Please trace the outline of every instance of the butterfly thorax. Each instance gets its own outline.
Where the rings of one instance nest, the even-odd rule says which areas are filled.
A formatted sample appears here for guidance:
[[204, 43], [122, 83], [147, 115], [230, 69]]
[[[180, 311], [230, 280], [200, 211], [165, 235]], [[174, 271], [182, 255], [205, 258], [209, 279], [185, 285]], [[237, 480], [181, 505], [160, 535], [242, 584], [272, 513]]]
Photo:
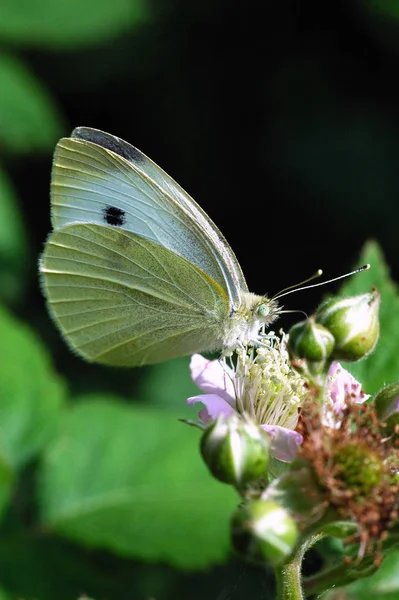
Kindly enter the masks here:
[[281, 311], [276, 300], [246, 292], [241, 292], [240, 297], [240, 303], [237, 308], [233, 310], [229, 318], [226, 322], [224, 330], [223, 343], [224, 347], [232, 348], [239, 344], [256, 343], [259, 339], [259, 332], [262, 327], [271, 325], [277, 318]]

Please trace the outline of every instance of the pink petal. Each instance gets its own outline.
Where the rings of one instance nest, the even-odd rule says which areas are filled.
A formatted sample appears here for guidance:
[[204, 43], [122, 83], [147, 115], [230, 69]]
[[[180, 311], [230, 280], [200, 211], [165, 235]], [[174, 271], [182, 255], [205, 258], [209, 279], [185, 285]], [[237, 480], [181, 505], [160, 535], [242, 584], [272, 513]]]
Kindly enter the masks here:
[[223, 415], [228, 417], [235, 413], [235, 410], [231, 407], [229, 403], [219, 396], [215, 394], [204, 394], [202, 395], [194, 396], [187, 399], [187, 404], [191, 406], [199, 402], [205, 405], [205, 408], [200, 411], [199, 416], [203, 423], [207, 424], [211, 421], [216, 420], [218, 416]]
[[348, 402], [363, 403], [371, 396], [364, 393], [360, 384], [352, 375], [341, 366], [338, 362], [334, 361], [331, 365], [328, 372], [327, 379], [326, 390], [330, 397], [333, 403], [333, 409], [336, 414], [341, 414], [346, 407]]
[[191, 376], [195, 384], [204, 392], [212, 394], [216, 394], [228, 402], [231, 406], [235, 407], [235, 395], [233, 383], [234, 372], [226, 366], [224, 368], [219, 360], [209, 360], [198, 354], [194, 354], [191, 358], [190, 364]]
[[303, 438], [301, 434], [292, 430], [278, 426], [266, 425], [261, 425], [260, 427], [269, 434], [271, 439], [270, 452], [274, 457], [283, 462], [290, 462], [295, 458], [297, 451], [299, 445], [303, 442]]

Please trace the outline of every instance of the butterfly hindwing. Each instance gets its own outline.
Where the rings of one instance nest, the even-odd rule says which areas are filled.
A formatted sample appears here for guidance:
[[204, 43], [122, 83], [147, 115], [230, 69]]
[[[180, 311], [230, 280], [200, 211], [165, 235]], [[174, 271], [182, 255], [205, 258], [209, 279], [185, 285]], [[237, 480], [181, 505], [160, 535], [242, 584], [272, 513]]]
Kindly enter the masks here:
[[194, 352], [212, 350], [220, 345], [223, 325], [229, 315], [229, 301], [225, 291], [198, 267], [172, 251], [136, 234], [115, 227], [96, 224], [76, 224], [66, 226], [50, 235], [41, 262], [43, 285], [52, 314], [71, 346], [88, 360], [116, 365], [132, 366], [156, 362]]

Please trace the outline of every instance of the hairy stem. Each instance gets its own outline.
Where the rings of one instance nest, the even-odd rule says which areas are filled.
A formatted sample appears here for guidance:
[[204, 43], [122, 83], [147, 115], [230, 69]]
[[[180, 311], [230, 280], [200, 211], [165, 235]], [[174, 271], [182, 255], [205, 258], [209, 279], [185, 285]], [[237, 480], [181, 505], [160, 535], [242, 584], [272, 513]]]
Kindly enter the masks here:
[[302, 564], [303, 558], [307, 550], [317, 542], [324, 535], [315, 535], [299, 544], [288, 562], [280, 566], [275, 568], [275, 573], [277, 584], [277, 600], [304, 600], [305, 597], [302, 586]]

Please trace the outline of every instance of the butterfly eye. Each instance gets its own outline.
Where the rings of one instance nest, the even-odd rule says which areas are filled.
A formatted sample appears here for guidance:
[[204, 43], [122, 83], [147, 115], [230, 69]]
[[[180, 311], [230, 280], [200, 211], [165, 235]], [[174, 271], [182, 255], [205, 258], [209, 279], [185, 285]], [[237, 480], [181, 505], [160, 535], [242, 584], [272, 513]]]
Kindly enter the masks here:
[[268, 304], [264, 303], [263, 303], [259, 305], [257, 309], [257, 315], [260, 317], [267, 317], [270, 313], [270, 308]]

